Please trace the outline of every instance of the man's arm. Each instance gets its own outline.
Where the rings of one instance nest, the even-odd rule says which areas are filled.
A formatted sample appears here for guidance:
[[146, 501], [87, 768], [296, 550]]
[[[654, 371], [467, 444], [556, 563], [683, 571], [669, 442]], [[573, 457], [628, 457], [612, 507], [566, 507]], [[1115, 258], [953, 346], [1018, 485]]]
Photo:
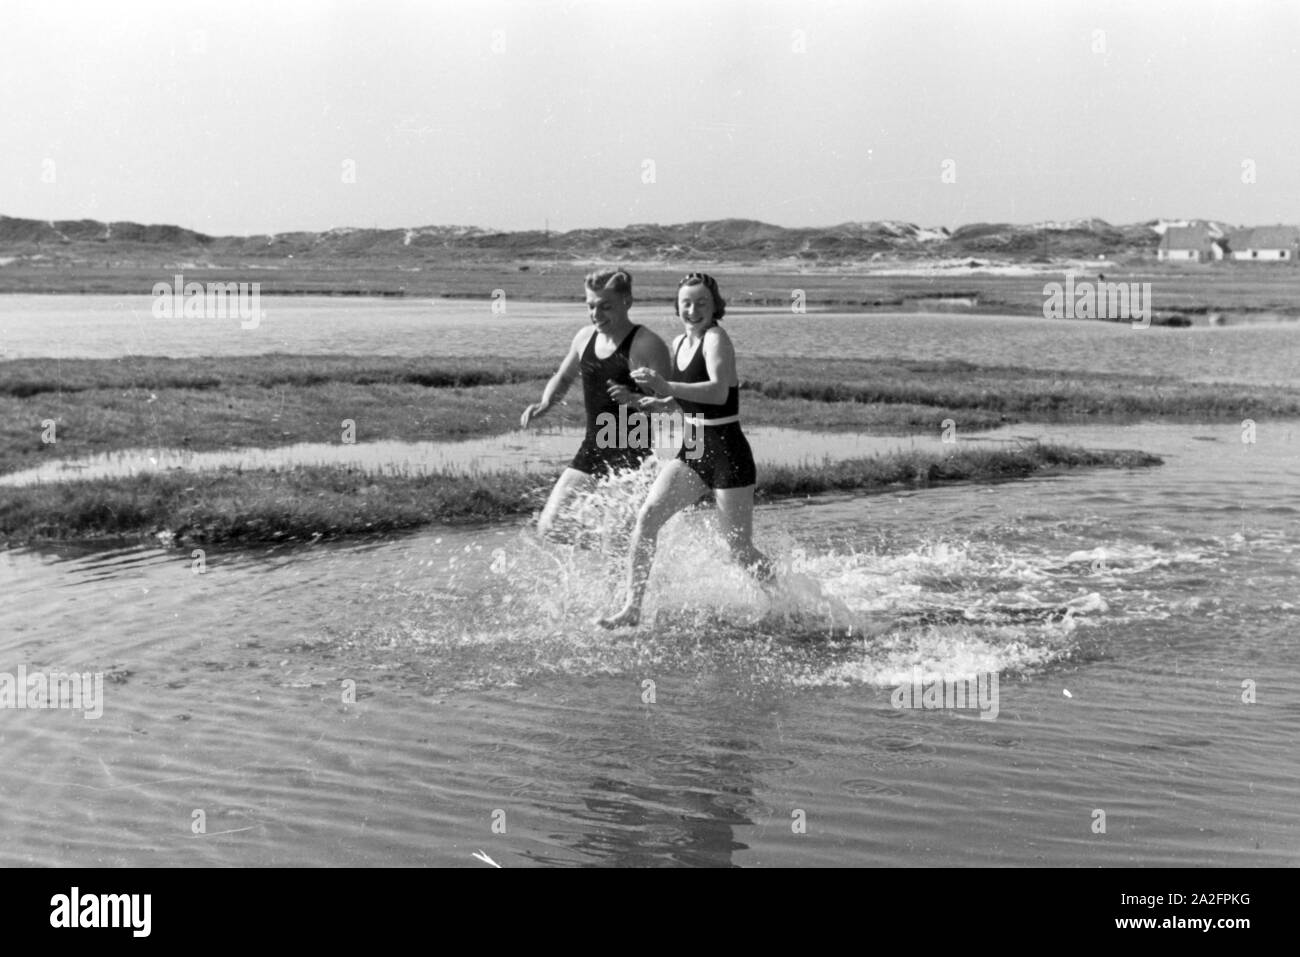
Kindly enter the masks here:
[[669, 378], [670, 358], [668, 347], [658, 335], [643, 327], [642, 331], [636, 337], [629, 352], [629, 364], [631, 368], [646, 367], [653, 369], [665, 378]]
[[580, 373], [581, 353], [586, 344], [586, 339], [590, 332], [585, 329], [577, 333], [557, 371], [545, 385], [540, 402], [528, 405], [521, 416], [521, 428], [527, 428], [530, 421], [544, 414], [565, 395]]
[[[633, 369], [648, 367], [666, 377], [671, 362], [668, 349], [661, 338], [643, 326], [633, 341], [628, 355], [629, 367]], [[625, 386], [610, 386], [607, 391], [614, 401], [649, 410], [643, 400], [644, 394], [632, 390]]]

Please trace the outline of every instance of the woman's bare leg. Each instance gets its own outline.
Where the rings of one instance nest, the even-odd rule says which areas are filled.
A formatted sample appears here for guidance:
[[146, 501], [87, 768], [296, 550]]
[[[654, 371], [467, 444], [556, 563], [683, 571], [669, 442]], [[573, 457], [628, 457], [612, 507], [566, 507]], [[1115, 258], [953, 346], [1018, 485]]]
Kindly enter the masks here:
[[639, 512], [633, 533], [629, 557], [628, 582], [628, 598], [623, 608], [614, 615], [598, 619], [597, 623], [607, 628], [630, 627], [639, 623], [641, 606], [652, 566], [659, 531], [673, 515], [695, 503], [708, 490], [703, 481], [683, 461], [675, 460], [667, 465], [657, 478]]
[[715, 490], [719, 521], [723, 535], [734, 560], [751, 571], [760, 582], [765, 582], [773, 578], [772, 562], [752, 544], [752, 530], [753, 499], [755, 486], [751, 485], [743, 488], [721, 489]]

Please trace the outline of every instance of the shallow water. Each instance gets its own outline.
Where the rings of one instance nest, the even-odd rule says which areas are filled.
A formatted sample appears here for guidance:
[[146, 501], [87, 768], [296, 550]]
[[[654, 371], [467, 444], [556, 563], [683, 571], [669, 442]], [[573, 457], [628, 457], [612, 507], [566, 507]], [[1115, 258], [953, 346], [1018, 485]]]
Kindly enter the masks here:
[[[348, 299], [325, 297], [264, 297], [259, 301], [265, 315], [255, 328], [243, 329], [238, 319], [156, 319], [151, 313], [151, 297], [0, 295], [0, 359], [51, 356], [66, 358], [110, 358], [129, 355], [233, 356], [269, 353], [473, 357], [493, 354], [559, 360], [572, 335], [587, 319], [582, 305], [509, 301], [504, 315], [493, 314], [491, 301]], [[1129, 374], [1171, 373], [1191, 380], [1300, 385], [1300, 323], [1252, 326], [1136, 329], [1123, 323], [951, 314], [850, 314], [813, 311], [799, 316], [775, 310], [737, 310], [726, 320], [744, 371], [744, 356], [953, 359], [979, 364]], [[641, 304], [631, 316], [668, 339], [680, 331], [680, 324], [662, 304]]]
[[[46, 549], [0, 552], [0, 669], [104, 672], [103, 717], [89, 720], [73, 710], [2, 711], [0, 864], [432, 864], [478, 866], [477, 850], [503, 865], [996, 864], [1293, 865], [1300, 861], [1299, 660], [1295, 655], [1300, 423], [1260, 423], [1254, 445], [1242, 445], [1236, 426], [1020, 427], [998, 434], [1148, 450], [1167, 459], [1160, 469], [1082, 472], [999, 485], [824, 498], [759, 509], [755, 537], [780, 563], [782, 586], [770, 597], [722, 559], [708, 510], [678, 517], [664, 532], [643, 629], [610, 635], [586, 623], [617, 596], [621, 521], [637, 497], [633, 485], [612, 488], [583, 517], [608, 529], [581, 548], [539, 545], [524, 526], [430, 532], [386, 542], [252, 552]], [[998, 674], [998, 716], [987, 721], [978, 710], [894, 709], [891, 692], [918, 664], [931, 674]], [[1254, 682], [1255, 703], [1243, 703], [1243, 682]]]

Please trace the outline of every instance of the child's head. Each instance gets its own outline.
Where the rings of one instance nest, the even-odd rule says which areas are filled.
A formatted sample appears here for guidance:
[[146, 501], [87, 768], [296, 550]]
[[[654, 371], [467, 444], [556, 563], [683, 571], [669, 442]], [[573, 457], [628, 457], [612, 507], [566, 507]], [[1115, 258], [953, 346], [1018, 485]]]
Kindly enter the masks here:
[[631, 275], [622, 269], [607, 269], [590, 272], [585, 278], [586, 300], [593, 323], [602, 328], [610, 320], [625, 320], [629, 309], [633, 302]]
[[693, 323], [721, 320], [725, 314], [726, 303], [720, 294], [716, 280], [708, 274], [695, 272], [689, 274], [680, 281], [675, 306], [675, 314]]

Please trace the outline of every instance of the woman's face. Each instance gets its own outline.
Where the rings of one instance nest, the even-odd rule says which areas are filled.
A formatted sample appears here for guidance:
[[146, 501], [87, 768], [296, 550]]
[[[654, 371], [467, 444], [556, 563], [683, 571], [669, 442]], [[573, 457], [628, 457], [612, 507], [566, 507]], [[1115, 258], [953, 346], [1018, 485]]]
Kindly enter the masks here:
[[679, 290], [677, 302], [679, 316], [688, 328], [707, 328], [713, 318], [714, 306], [711, 294], [703, 283], [682, 286]]

